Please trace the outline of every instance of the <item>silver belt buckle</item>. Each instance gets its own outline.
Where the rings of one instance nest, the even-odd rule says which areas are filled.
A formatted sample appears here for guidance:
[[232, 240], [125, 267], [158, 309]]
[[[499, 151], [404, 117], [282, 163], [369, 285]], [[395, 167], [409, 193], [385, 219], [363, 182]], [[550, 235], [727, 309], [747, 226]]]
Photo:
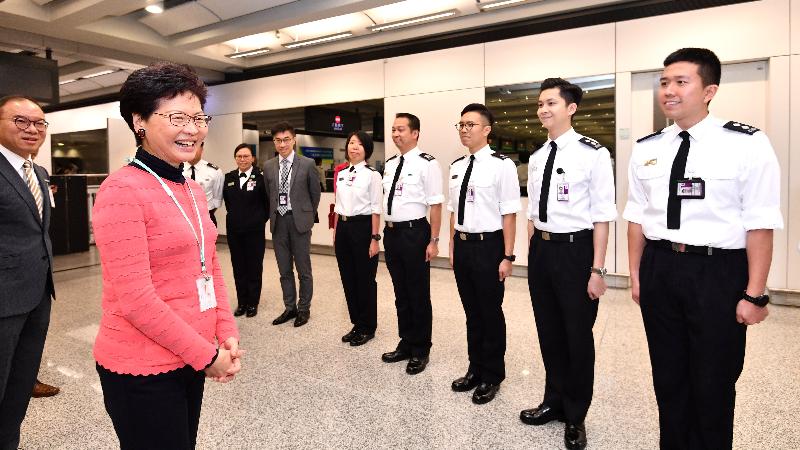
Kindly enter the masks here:
[[671, 247], [673, 251], [681, 253], [685, 253], [686, 251], [686, 245], [684, 244], [679, 243], [671, 242]]
[[467, 236], [466, 233], [460, 232], [462, 233], [459, 233], [461, 240], [465, 241], [467, 240]]
[[340, 219], [343, 221], [347, 221], [348, 219], [348, 217], [343, 215], [340, 215]]
[[550, 241], [551, 237], [549, 232], [543, 231], [542, 232], [542, 239], [546, 241]]
[[393, 222], [386, 222], [386, 224], [389, 228], [393, 228], [394, 226]]

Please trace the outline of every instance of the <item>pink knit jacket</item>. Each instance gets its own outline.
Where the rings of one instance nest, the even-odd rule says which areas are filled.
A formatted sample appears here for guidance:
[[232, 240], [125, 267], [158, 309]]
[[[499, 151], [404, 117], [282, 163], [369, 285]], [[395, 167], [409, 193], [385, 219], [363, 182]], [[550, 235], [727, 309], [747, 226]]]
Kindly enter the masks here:
[[120, 374], [148, 375], [166, 372], [188, 365], [201, 371], [216, 354], [217, 343], [232, 337], [238, 338], [238, 330], [230, 311], [226, 290], [215, 247], [217, 232], [207, 213], [207, 200], [202, 188], [190, 179], [184, 184], [163, 180], [172, 190], [198, 233], [197, 218], [188, 190], [192, 189], [200, 211], [205, 235], [205, 250], [208, 272], [213, 275], [217, 306], [200, 313], [196, 281], [201, 275], [198, 245], [186, 220], [155, 178], [147, 172], [129, 165], [111, 174], [101, 185], [92, 211], [95, 240], [101, 259], [103, 284], [102, 317], [94, 348], [94, 357], [102, 367]]

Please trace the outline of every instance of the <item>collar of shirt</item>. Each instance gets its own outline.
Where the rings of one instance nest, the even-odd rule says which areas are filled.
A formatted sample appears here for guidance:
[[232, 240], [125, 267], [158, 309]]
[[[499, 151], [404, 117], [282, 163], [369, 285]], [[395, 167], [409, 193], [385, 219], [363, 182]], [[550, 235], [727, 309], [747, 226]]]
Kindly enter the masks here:
[[[704, 137], [708, 136], [710, 132], [718, 120], [709, 113], [706, 117], [686, 131], [690, 134], [691, 139], [698, 142], [702, 141]], [[664, 131], [667, 142], [672, 142], [680, 139], [678, 135], [683, 130], [675, 124], [673, 124]]]
[[[571, 141], [575, 140], [577, 133], [574, 128], [570, 128], [570, 129], [557, 138], [555, 139], [556, 145], [558, 150], [562, 149]], [[549, 152], [549, 144], [552, 140], [548, 139], [544, 146]]]
[[[475, 161], [480, 161], [487, 158], [490, 158], [491, 156], [494, 152], [490, 147], [488, 144], [473, 154], [475, 157]], [[468, 163], [469, 157], [469, 153], [466, 159]]]
[[293, 164], [293, 160], [295, 155], [295, 151], [294, 150], [285, 158], [279, 156], [279, 166], [284, 160], [288, 160], [290, 165]]
[[[152, 154], [146, 151], [140, 146], [135, 154], [135, 158], [142, 162], [158, 175], [158, 176], [177, 183], [184, 183], [186, 180], [183, 174], [183, 168], [186, 164], [181, 162], [177, 168], [173, 166]], [[146, 172], [146, 170], [131, 161], [129, 165]]]
[[[24, 176], [23, 165], [26, 159], [4, 147], [5, 146], [0, 145], [0, 152], [8, 161], [11, 165], [23, 178], [25, 180]], [[31, 160], [29, 157], [27, 160]]]
[[253, 171], [253, 166], [251, 166], [248, 170], [244, 172], [238, 171], [238, 172], [240, 176], [243, 172], [244, 173], [248, 179]]
[[350, 164], [352, 165], [349, 167], [353, 167], [353, 171], [356, 172], [360, 170], [361, 168], [366, 166], [366, 161], [362, 161], [354, 165]]
[[398, 155], [404, 157], [404, 159], [408, 159], [412, 156], [420, 155], [421, 151], [418, 147], [415, 147], [410, 150], [404, 154], [401, 153]]

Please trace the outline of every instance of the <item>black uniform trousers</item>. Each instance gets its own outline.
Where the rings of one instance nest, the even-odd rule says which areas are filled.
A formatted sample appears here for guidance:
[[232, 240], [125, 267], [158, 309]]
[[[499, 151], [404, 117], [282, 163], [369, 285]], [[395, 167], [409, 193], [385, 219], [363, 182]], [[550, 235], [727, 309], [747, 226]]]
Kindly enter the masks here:
[[410, 222], [412, 226], [392, 227], [384, 227], [384, 238], [385, 260], [393, 283], [400, 341], [396, 350], [410, 353], [412, 356], [427, 357], [430, 351], [432, 328], [432, 310], [430, 292], [430, 263], [425, 261], [425, 253], [431, 238], [431, 228], [426, 218]]
[[649, 347], [654, 387], [659, 410], [660, 444], [662, 449], [732, 449], [735, 397], [735, 384], [742, 371], [745, 352], [746, 326], [736, 321], [736, 308], [748, 281], [747, 255], [744, 249], [711, 255], [673, 252], [647, 243], [640, 262], [640, 305]]
[[204, 389], [205, 375], [203, 371], [197, 371], [188, 365], [169, 372], [146, 376], [116, 373], [96, 364], [103, 392], [105, 408], [111, 419], [119, 441], [121, 450], [187, 450], [195, 448]]
[[262, 288], [263, 263], [265, 251], [265, 240], [264, 229], [249, 231], [229, 231], [227, 235], [238, 301], [238, 306], [251, 307], [258, 306]]
[[504, 244], [501, 231], [484, 234], [487, 238], [483, 240], [462, 240], [456, 230], [454, 240], [453, 267], [458, 290], [465, 313], [469, 362], [468, 371], [476, 375], [481, 381], [493, 384], [500, 384], [505, 378], [504, 356], [506, 348], [506, 326], [502, 305], [504, 297], [504, 282], [499, 281], [498, 269], [504, 255]]
[[531, 238], [528, 261], [528, 281], [541, 352], [546, 373], [543, 403], [564, 414], [568, 422], [578, 424], [584, 421], [592, 400], [594, 372], [595, 351], [592, 330], [598, 311], [598, 301], [589, 299], [587, 289], [593, 258], [593, 240], [591, 236], [572, 242], [545, 241], [538, 233]]
[[376, 275], [379, 255], [369, 258], [369, 247], [371, 243], [372, 227], [371, 216], [357, 216], [356, 220], [338, 220], [336, 228], [335, 252], [347, 304], [350, 320], [357, 332], [364, 334], [374, 334], [377, 326], [377, 290]]

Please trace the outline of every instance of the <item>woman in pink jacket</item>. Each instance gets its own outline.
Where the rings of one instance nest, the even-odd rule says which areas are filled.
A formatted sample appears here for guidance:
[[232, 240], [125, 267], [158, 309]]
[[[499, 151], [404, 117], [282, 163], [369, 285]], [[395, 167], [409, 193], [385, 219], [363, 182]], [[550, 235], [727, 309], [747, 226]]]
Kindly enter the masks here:
[[191, 449], [195, 447], [205, 378], [228, 382], [241, 369], [238, 330], [231, 313], [215, 247], [217, 232], [207, 213], [206, 198], [200, 185], [182, 176], [182, 163], [191, 160], [207, 135], [210, 118], [202, 112], [208, 90], [189, 66], [159, 63], [133, 72], [121, 88], [120, 112], [135, 135], [139, 147], [131, 163], [110, 175], [101, 185], [93, 210], [93, 228], [101, 259], [103, 280], [102, 317], [94, 349], [106, 410], [111, 418], [122, 449]]

